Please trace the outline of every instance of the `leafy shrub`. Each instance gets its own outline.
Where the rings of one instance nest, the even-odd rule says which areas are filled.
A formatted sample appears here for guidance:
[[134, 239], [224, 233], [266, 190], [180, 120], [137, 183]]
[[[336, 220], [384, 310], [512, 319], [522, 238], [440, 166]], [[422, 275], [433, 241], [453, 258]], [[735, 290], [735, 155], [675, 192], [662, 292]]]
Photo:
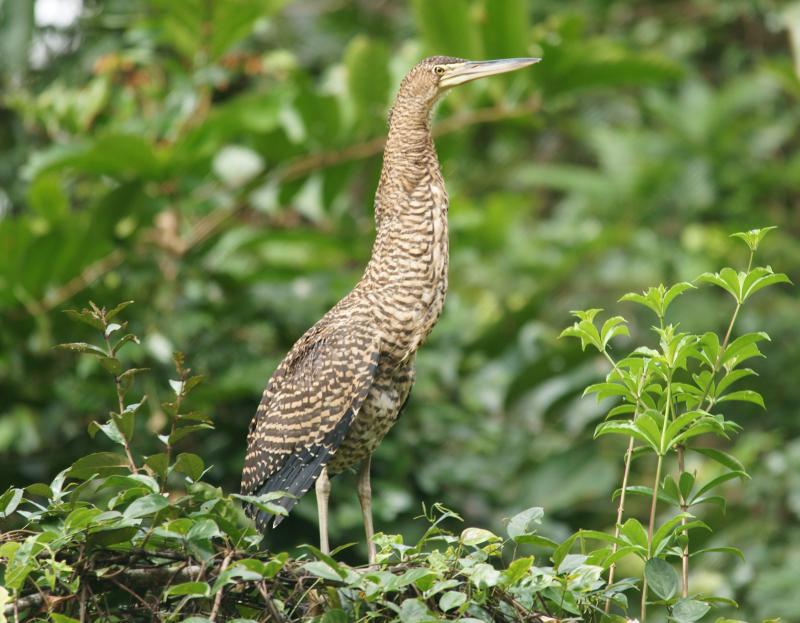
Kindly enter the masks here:
[[[191, 374], [181, 354], [174, 355], [176, 378], [168, 381], [175, 398], [159, 406], [168, 417], [164, 433], [154, 434], [163, 451], [138, 458], [133, 445], [137, 414], [148, 403], [145, 395], [129, 401], [136, 377], [148, 371], [125, 367], [118, 354], [123, 347], [140, 342], [118, 318], [130, 301], [107, 310], [90, 303], [90, 308], [66, 313], [100, 331], [101, 345], [80, 342], [61, 344], [62, 348], [93, 357], [112, 375], [117, 403], [106, 422], [89, 425], [90, 436], [101, 432], [121, 448], [121, 452], [98, 452], [82, 457], [48, 483], [8, 489], [0, 499], [1, 518], [15, 517], [23, 527], [5, 532], [0, 557], [4, 560], [0, 604], [6, 617], [33, 619], [45, 614], [58, 623], [80, 620], [121, 620], [212, 621], [216, 620], [339, 621], [376, 618], [421, 621], [457, 618], [464, 620], [521, 620], [537, 609], [577, 615], [631, 586], [626, 580], [608, 588], [600, 578], [602, 568], [571, 559], [563, 548], [536, 533], [543, 509], [531, 508], [509, 520], [507, 540], [481, 528], [465, 528], [458, 536], [442, 528], [442, 522], [461, 518], [439, 505], [423, 517], [431, 524], [419, 542], [407, 546], [400, 535], [377, 535], [379, 568], [350, 568], [307, 544], [299, 557], [260, 550], [261, 536], [245, 516], [239, 502], [254, 504], [269, 513], [286, 513], [273, 502], [281, 492], [258, 497], [227, 494], [203, 481], [205, 466], [200, 456], [174, 450], [185, 437], [213, 427], [208, 416], [187, 409], [191, 391], [203, 380]], [[533, 556], [503, 558], [505, 547], [529, 544], [554, 549], [553, 566], [535, 567]]]
[[[768, 267], [752, 267], [755, 252], [772, 227], [732, 235], [745, 241], [750, 253], [746, 271], [737, 271], [727, 266], [717, 273], [703, 273], [694, 281], [718, 286], [730, 294], [735, 303], [727, 330], [722, 338], [715, 333], [691, 334], [666, 321], [669, 307], [680, 296], [697, 286], [684, 281], [667, 288], [662, 284], [640, 293], [628, 293], [619, 300], [641, 304], [656, 314], [658, 324], [652, 328], [657, 337], [656, 349], [643, 344], [618, 361], [610, 355], [610, 341], [615, 337], [629, 334], [623, 316], [612, 316], [599, 325], [599, 309], [572, 312], [579, 319], [561, 335], [580, 339], [582, 348], [592, 346], [605, 356], [612, 367], [605, 382], [589, 386], [584, 393], [596, 395], [598, 399], [621, 398], [595, 430], [595, 437], [612, 434], [629, 438], [620, 491], [616, 527], [613, 535], [584, 529], [572, 537], [606, 542], [608, 546], [591, 553], [609, 572], [609, 582], [613, 580], [616, 560], [631, 554], [645, 562], [641, 594], [641, 618], [644, 622], [649, 603], [667, 606], [672, 621], [690, 623], [702, 619], [714, 604], [736, 602], [719, 596], [696, 594], [690, 597], [689, 558], [711, 552], [720, 552], [743, 556], [735, 546], [690, 549], [690, 530], [712, 530], [689, 511], [707, 503], [725, 508], [726, 500], [718, 488], [729, 480], [750, 478], [738, 459], [715, 446], [715, 437], [728, 439], [742, 427], [723, 415], [728, 403], [741, 400], [765, 408], [763, 397], [751, 389], [732, 389], [732, 385], [757, 373], [741, 364], [762, 355], [758, 344], [770, 338], [765, 332], [748, 332], [732, 340], [734, 326], [742, 305], [754, 294], [767, 286], [790, 282], [787, 276]], [[655, 472], [651, 486], [631, 485], [628, 480], [632, 460], [655, 454]], [[633, 516], [622, 523], [627, 494], [647, 496], [651, 503], [646, 528]], [[686, 466], [686, 452], [694, 452], [717, 464], [719, 472], [702, 482]], [[658, 526], [656, 521], [658, 502], [678, 511]], [[675, 558], [681, 562], [681, 579], [668, 561]], [[669, 460], [674, 460], [674, 474], [666, 473]]]
[[[101, 432], [122, 450], [85, 455], [49, 482], [9, 489], [0, 498], [0, 516], [19, 526], [3, 534], [1, 616], [64, 623], [77, 620], [296, 621], [401, 620], [522, 621], [537, 617], [577, 617], [585, 621], [619, 621], [628, 609], [628, 594], [638, 590], [638, 578], [615, 579], [615, 565], [622, 557], [635, 556], [645, 563], [640, 592], [642, 622], [652, 606], [665, 607], [675, 623], [695, 623], [726, 598], [689, 592], [689, 560], [710, 551], [742, 555], [735, 547], [691, 548], [690, 533], [711, 528], [690, 512], [701, 504], [726, 505], [718, 490], [724, 482], [748, 477], [740, 461], [713, 444], [741, 429], [720, 412], [732, 400], [765, 405], [758, 392], [730, 387], [756, 373], [741, 364], [762, 354], [758, 345], [769, 337], [761, 331], [732, 337], [740, 307], [759, 289], [789, 280], [767, 267], [752, 267], [753, 257], [768, 228], [739, 234], [751, 250], [747, 270], [700, 274], [696, 282], [716, 285], [734, 297], [734, 310], [725, 335], [686, 333], [666, 321], [672, 301], [696, 287], [688, 282], [625, 295], [621, 300], [644, 305], [657, 315], [657, 349], [642, 345], [618, 360], [610, 352], [611, 339], [628, 334], [624, 318], [615, 315], [599, 325], [597, 309], [575, 312], [577, 322], [562, 333], [602, 352], [612, 366], [605, 382], [589, 386], [585, 393], [619, 400], [596, 430], [596, 436], [623, 435], [629, 439], [614, 535], [583, 529], [559, 544], [537, 533], [544, 510], [531, 507], [508, 520], [505, 538], [481, 528], [467, 527], [457, 535], [443, 525], [462, 519], [439, 504], [422, 516], [429, 526], [419, 542], [407, 546], [401, 535], [377, 534], [379, 552], [377, 568], [349, 568], [330, 556], [307, 544], [296, 557], [260, 550], [261, 537], [241, 511], [241, 500], [273, 513], [286, 513], [273, 502], [281, 493], [258, 497], [227, 494], [203, 481], [206, 468], [201, 456], [175, 450], [183, 438], [214, 427], [208, 416], [187, 409], [192, 391], [203, 379], [192, 375], [181, 354], [174, 355], [176, 378], [168, 381], [175, 398], [159, 406], [167, 416], [164, 432], [154, 434], [162, 451], [140, 458], [133, 442], [137, 415], [147, 403], [146, 395], [131, 399], [135, 378], [148, 370], [126, 367], [119, 355], [122, 348], [140, 342], [118, 318], [131, 301], [108, 310], [94, 305], [67, 315], [100, 331], [100, 345], [81, 342], [62, 344], [62, 348], [93, 357], [112, 376], [117, 402], [107, 421], [89, 425], [90, 436]], [[631, 461], [654, 454], [655, 470], [651, 487], [628, 483]], [[646, 496], [650, 501], [648, 526], [631, 516], [623, 522], [626, 495]], [[685, 465], [688, 451], [718, 465], [718, 473], [701, 482]], [[676, 509], [661, 523], [656, 522], [658, 504]], [[548, 552], [539, 566], [530, 551]], [[681, 562], [680, 576], [670, 561]], [[581, 554], [570, 553], [580, 543]], [[586, 544], [604, 543], [593, 550]]]

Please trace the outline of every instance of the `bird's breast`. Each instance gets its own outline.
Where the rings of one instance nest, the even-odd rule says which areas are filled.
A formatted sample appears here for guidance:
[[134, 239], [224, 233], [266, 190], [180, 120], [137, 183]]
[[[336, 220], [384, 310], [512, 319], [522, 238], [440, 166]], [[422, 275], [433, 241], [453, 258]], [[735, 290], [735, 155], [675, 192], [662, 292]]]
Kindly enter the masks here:
[[434, 179], [409, 197], [402, 215], [393, 222], [390, 230], [384, 233], [390, 252], [381, 256], [383, 282], [373, 292], [373, 311], [379, 326], [384, 329], [383, 343], [391, 355], [402, 359], [415, 352], [431, 331], [442, 311], [447, 289], [448, 254], [447, 195], [441, 182]]

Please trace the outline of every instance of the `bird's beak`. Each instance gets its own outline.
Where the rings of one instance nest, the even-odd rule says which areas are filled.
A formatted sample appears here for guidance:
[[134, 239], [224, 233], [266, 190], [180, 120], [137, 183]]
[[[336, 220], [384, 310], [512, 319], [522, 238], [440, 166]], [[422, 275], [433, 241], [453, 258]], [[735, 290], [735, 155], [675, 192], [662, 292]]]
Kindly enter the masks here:
[[511, 58], [505, 59], [482, 61], [469, 61], [448, 66], [447, 71], [442, 77], [439, 83], [441, 88], [450, 88], [476, 79], [517, 70], [539, 62], [541, 58]]

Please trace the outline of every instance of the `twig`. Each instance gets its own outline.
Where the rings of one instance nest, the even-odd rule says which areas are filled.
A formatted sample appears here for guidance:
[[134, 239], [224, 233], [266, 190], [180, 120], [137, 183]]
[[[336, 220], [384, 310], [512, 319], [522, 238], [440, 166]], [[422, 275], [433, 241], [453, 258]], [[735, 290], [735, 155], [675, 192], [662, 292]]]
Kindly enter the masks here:
[[271, 596], [267, 590], [265, 582], [263, 580], [257, 584], [258, 589], [264, 600], [264, 607], [271, 618], [271, 620], [280, 623], [284, 623], [288, 620], [276, 609]]
[[111, 582], [115, 584], [119, 588], [126, 592], [132, 596], [147, 609], [152, 611], [153, 609], [152, 605], [147, 603], [143, 598], [134, 591], [117, 580], [116, 577], [112, 577]]
[[[215, 623], [218, 612], [221, 604], [225, 589], [224, 585], [219, 588], [217, 593], [210, 613], [209, 618], [212, 623]], [[227, 568], [230, 562], [232, 556], [232, 552], [228, 552], [222, 562], [219, 572], [219, 577], [223, 574]]]
[[[374, 156], [380, 153], [385, 143], [385, 136], [380, 136], [340, 149], [325, 151], [300, 158], [279, 169], [261, 174], [247, 184], [232, 208], [219, 209], [200, 219], [174, 250], [178, 255], [183, 255], [210, 237], [227, 221], [246, 207], [249, 193], [267, 181], [274, 183], [283, 183], [295, 180], [318, 170]], [[85, 268], [80, 274], [44, 297], [40, 302], [32, 302], [26, 306], [32, 313], [45, 313], [57, 307], [91, 285], [98, 279], [121, 264], [125, 258], [123, 250], [118, 248]], [[442, 136], [473, 125], [516, 118], [537, 112], [541, 107], [541, 98], [536, 95], [514, 106], [503, 104], [455, 114], [436, 124], [433, 129], [434, 137]]]
[[98, 279], [120, 265], [125, 258], [125, 253], [120, 247], [84, 268], [80, 274], [47, 295], [38, 303], [38, 307], [42, 312], [46, 312], [58, 306], [79, 292], [88, 287]]

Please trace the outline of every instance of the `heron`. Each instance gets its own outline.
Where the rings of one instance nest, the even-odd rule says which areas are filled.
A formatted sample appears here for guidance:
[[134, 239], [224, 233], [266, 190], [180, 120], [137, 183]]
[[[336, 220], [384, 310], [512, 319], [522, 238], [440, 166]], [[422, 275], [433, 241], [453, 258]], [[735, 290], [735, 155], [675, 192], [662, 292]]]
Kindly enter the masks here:
[[[437, 101], [451, 88], [481, 78], [521, 69], [538, 62], [539, 58], [516, 58], [482, 61], [472, 61], [446, 56], [432, 56], [421, 61], [404, 76], [390, 111], [380, 179], [374, 201], [376, 233], [369, 262], [357, 285], [296, 342], [269, 380], [249, 428], [241, 488], [243, 494], [258, 496], [273, 492], [286, 492], [277, 502], [288, 512], [314, 484], [317, 500], [321, 551], [329, 554], [328, 507], [331, 477], [351, 468], [358, 467], [357, 488], [362, 513], [370, 566], [376, 563], [370, 482], [371, 456], [402, 411], [415, 379], [415, 355], [441, 316], [448, 285], [448, 199], [431, 132], [431, 118]], [[284, 515], [272, 515], [251, 505], [247, 508], [260, 532], [280, 523]]]

